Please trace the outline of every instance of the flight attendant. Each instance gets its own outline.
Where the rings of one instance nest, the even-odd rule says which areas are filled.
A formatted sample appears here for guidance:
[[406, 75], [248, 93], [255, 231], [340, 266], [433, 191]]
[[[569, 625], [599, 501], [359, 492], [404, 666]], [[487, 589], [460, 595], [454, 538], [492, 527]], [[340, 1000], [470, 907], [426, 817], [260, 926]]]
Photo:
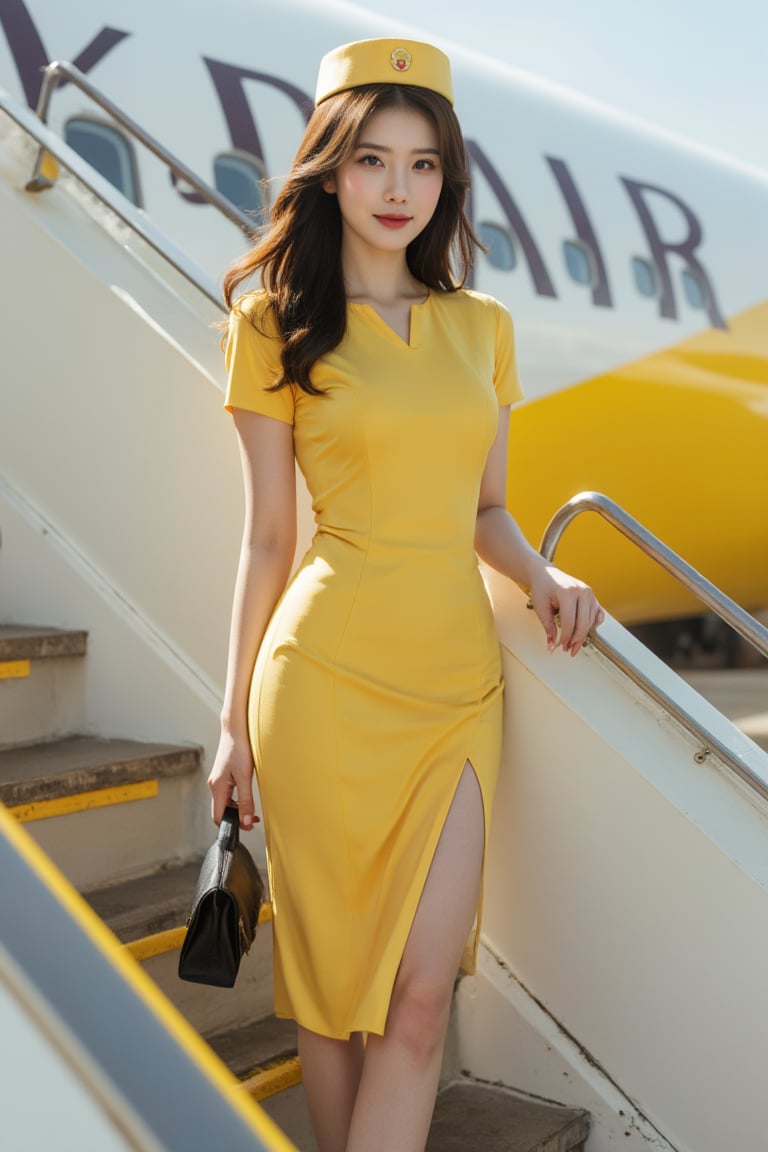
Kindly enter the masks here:
[[[429, 44], [388, 38], [344, 45], [321, 60], [314, 111], [290, 173], [273, 206], [269, 231], [227, 272], [227, 408], [233, 413], [245, 482], [245, 527], [234, 598], [221, 742], [209, 779], [216, 823], [235, 791], [244, 830], [254, 821], [253, 765], [263, 809], [273, 910], [275, 1010], [297, 1022], [304, 1082], [319, 1152], [423, 1152], [430, 1124], [455, 976], [474, 963], [489, 820], [500, 755], [503, 689], [499, 646], [477, 556], [527, 589], [549, 646], [576, 655], [603, 614], [590, 588], [550, 565], [527, 543], [505, 506], [508, 408], [520, 398], [511, 317], [495, 298], [461, 288], [478, 244], [463, 210], [469, 184], [465, 149], [454, 107], [449, 59]], [[296, 461], [307, 480], [316, 522], [315, 538], [293, 575]], [[238, 296], [238, 286], [256, 272], [263, 286]]]

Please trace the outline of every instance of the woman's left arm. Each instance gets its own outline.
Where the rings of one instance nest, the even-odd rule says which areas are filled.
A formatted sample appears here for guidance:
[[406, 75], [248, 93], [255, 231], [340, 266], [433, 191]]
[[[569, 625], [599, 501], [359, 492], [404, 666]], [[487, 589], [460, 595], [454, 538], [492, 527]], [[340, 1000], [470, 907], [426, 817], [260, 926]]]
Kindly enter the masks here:
[[[549, 651], [560, 645], [574, 657], [583, 645], [590, 630], [603, 621], [604, 614], [590, 587], [547, 562], [528, 542], [506, 508], [506, 483], [509, 406], [500, 408], [498, 431], [488, 458], [481, 485], [475, 535], [475, 549], [482, 560], [523, 587], [529, 595], [534, 609], [545, 630]], [[561, 631], [558, 640], [557, 616]]]

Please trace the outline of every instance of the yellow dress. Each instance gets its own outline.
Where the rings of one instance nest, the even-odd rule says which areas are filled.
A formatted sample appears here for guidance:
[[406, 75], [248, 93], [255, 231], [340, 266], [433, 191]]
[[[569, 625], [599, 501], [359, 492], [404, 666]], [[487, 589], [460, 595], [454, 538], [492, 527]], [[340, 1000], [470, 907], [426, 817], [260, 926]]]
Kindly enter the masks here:
[[[275, 932], [275, 1011], [326, 1037], [347, 1038], [352, 1031], [383, 1033], [394, 980], [438, 839], [466, 761], [470, 761], [481, 787], [487, 833], [499, 762], [503, 689], [498, 642], [473, 543], [480, 481], [498, 423], [498, 408], [519, 399], [511, 317], [496, 299], [465, 290], [454, 293], [430, 292], [426, 302], [412, 307], [410, 342], [404, 342], [369, 305], [349, 304], [346, 337], [313, 368], [312, 380], [325, 394], [312, 397], [297, 387], [266, 391], [279, 375], [279, 340], [262, 291], [242, 296], [231, 313], [227, 347], [227, 406], [252, 410], [292, 424], [296, 456], [312, 498], [317, 533], [272, 615], [257, 657], [250, 694], [249, 723], [264, 818]], [[480, 914], [464, 965], [472, 968]]]

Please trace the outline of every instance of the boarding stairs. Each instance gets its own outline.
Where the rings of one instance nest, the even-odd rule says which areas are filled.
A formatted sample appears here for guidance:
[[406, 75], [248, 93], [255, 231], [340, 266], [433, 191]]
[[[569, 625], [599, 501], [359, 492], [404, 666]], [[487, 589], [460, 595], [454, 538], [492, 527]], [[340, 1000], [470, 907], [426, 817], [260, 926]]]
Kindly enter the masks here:
[[[315, 1152], [304, 1100], [293, 1026], [271, 1014], [271, 907], [265, 904], [253, 948], [243, 962], [234, 990], [215, 989], [178, 980], [178, 957], [201, 856], [184, 859], [182, 819], [191, 780], [203, 770], [201, 748], [187, 744], [163, 744], [83, 735], [84, 718], [78, 704], [88, 639], [85, 631], [8, 624], [0, 626], [0, 730], [5, 747], [0, 747], [0, 800], [26, 829], [174, 1005], [202, 1035], [242, 1085], [242, 1090], [260, 1103], [301, 1152]], [[586, 1111], [560, 1106], [459, 1074], [455, 1048], [449, 1042], [428, 1150], [450, 1152], [473, 1148], [511, 1152], [577, 1152], [583, 1148], [590, 1124]]]
[[[180, 983], [175, 971], [194, 878], [211, 833], [205, 777], [216, 745], [220, 674], [240, 528], [239, 475], [228, 427], [221, 418], [221, 357], [210, 324], [221, 316], [216, 286], [27, 110], [2, 97], [0, 103], [0, 242], [15, 261], [13, 283], [0, 283], [8, 323], [9, 419], [0, 431], [0, 603], [0, 797], [137, 961], [302, 1150], [311, 1150], [293, 1035], [272, 1016], [269, 907], [233, 991]], [[709, 1152], [732, 1146], [751, 1152], [760, 1126], [748, 1107], [722, 1109], [699, 1087], [737, 1072], [738, 1096], [757, 1100], [765, 1034], [741, 999], [719, 1009], [720, 981], [762, 994], [767, 973], [756, 961], [766, 932], [768, 769], [755, 705], [750, 739], [610, 619], [576, 662], [543, 653], [540, 632], [519, 590], [489, 574], [508, 686], [504, 759], [486, 880], [485, 934], [477, 975], [458, 982], [430, 1149], [550, 1152], [658, 1149]], [[39, 267], [56, 299], [45, 340], [35, 344], [27, 304], [39, 285]], [[708, 932], [713, 910], [701, 902], [715, 887], [729, 918], [728, 932]], [[716, 1042], [703, 1064], [703, 1025], [695, 1009], [703, 997]], [[670, 948], [677, 967], [696, 964], [694, 987], [668, 980]], [[100, 94], [68, 65], [66, 77], [106, 107]], [[589, 510], [615, 515], [604, 498], [589, 494]], [[196, 178], [160, 148], [170, 167], [191, 184]], [[98, 327], [106, 334], [109, 356], [87, 338]], [[693, 1087], [671, 1083], [680, 1067], [690, 1067]], [[246, 841], [263, 865], [261, 832]]]

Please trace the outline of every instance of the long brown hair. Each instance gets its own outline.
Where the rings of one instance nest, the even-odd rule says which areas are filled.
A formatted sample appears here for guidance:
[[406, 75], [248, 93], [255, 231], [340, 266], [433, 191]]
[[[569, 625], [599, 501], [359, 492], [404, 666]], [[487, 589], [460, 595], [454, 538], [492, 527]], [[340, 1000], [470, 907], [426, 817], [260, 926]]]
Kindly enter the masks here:
[[[397, 106], [412, 107], [429, 117], [436, 130], [444, 180], [437, 206], [428, 226], [406, 247], [407, 268], [418, 281], [435, 290], [454, 291], [464, 283], [479, 244], [463, 208], [469, 187], [468, 161], [460, 127], [449, 101], [431, 90], [413, 86], [376, 84], [345, 91], [323, 101], [312, 115], [290, 172], [272, 208], [268, 233], [228, 268], [223, 280], [223, 296], [229, 308], [233, 307], [238, 284], [260, 270], [283, 344], [281, 354], [283, 373], [273, 388], [295, 383], [308, 393], [318, 394], [309, 376], [314, 363], [340, 343], [346, 330], [347, 312], [341, 257], [342, 220], [336, 197], [324, 191], [321, 183], [351, 155], [366, 121], [376, 110]], [[456, 261], [458, 276], [454, 278], [451, 260]]]

